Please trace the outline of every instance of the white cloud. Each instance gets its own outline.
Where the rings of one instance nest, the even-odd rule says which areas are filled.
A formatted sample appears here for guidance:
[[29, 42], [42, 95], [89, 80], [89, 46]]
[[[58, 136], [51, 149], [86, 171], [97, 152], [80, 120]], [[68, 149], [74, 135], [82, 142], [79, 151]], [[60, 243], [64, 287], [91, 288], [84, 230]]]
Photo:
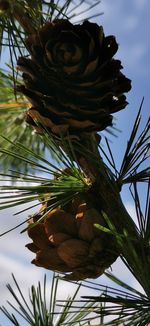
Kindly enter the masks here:
[[[105, 0], [101, 2], [100, 8], [104, 13], [104, 15], [97, 18], [97, 23], [104, 25], [104, 30], [106, 35], [112, 34], [116, 36], [117, 41], [119, 44], [119, 49], [116, 55], [116, 57], [122, 60], [123, 66], [127, 68], [131, 78], [148, 77], [148, 70], [145, 62], [148, 61], [149, 47], [149, 43], [147, 39], [148, 35], [144, 30], [143, 26], [147, 24], [147, 15], [144, 23], [143, 20], [143, 12], [146, 14], [146, 4], [147, 6], [148, 2], [140, 0], [131, 0], [130, 6], [123, 0], [115, 0], [113, 1], [109, 0]], [[142, 12], [142, 8], [145, 11]]]
[[100, 5], [100, 10], [105, 14], [99, 18], [100, 22], [102, 19], [104, 22], [105, 23], [109, 22], [110, 25], [114, 18], [117, 24], [117, 20], [116, 17], [120, 17], [121, 14], [122, 16], [123, 10], [123, 0], [116, 0], [112, 2], [111, 0], [106, 0], [108, 1], [103, 0]]
[[133, 14], [131, 15], [126, 16], [124, 20], [123, 21], [122, 28], [128, 32], [131, 31], [131, 32], [137, 28], [140, 23], [140, 20], [138, 16], [134, 14], [133, 16]]
[[41, 280], [43, 276], [42, 269], [38, 269], [29, 263], [31, 262], [27, 263], [25, 260], [16, 258], [3, 254], [0, 255], [1, 276], [0, 289], [0, 293], [3, 294], [0, 298], [0, 305], [5, 304], [9, 297], [10, 298], [12, 299], [12, 296], [10, 296], [9, 292], [6, 287], [6, 283], [10, 283], [14, 289], [14, 283], [11, 276], [11, 273], [13, 273], [17, 280], [21, 288], [22, 292], [26, 295], [27, 295], [29, 286], [33, 285], [31, 284], [35, 284], [40, 280]]
[[137, 217], [135, 207], [133, 203], [134, 202], [132, 202], [129, 201], [125, 203], [125, 206], [128, 212], [134, 221], [136, 224], [137, 222]]
[[148, 4], [149, 0], [133, 0], [133, 4], [136, 8], [136, 9], [140, 11], [141, 10], [146, 9], [146, 7]]
[[128, 42], [128, 44], [121, 42], [119, 45], [119, 50], [116, 56], [117, 58], [121, 59], [122, 63], [123, 63], [123, 67], [128, 68], [128, 72], [130, 72], [130, 75], [131, 79], [133, 74], [134, 78], [134, 79], [138, 77], [144, 77], [148, 76], [148, 71], [147, 67], [144, 63], [146, 57], [148, 53], [148, 48], [146, 43], [144, 42], [133, 42], [129, 44]]
[[[142, 292], [143, 294], [143, 290], [141, 286], [132, 274], [125, 265], [120, 258], [112, 265], [112, 273], [116, 276], [122, 281], [123, 281], [128, 284], [132, 287], [138, 291]], [[113, 286], [115, 286], [115, 283], [113, 283]]]
[[[143, 60], [144, 55], [146, 54], [147, 50], [146, 44], [142, 43], [135, 43], [135, 45], [134, 43], [132, 47], [131, 45], [129, 49], [128, 47], [128, 52], [129, 64], [133, 66], [133, 65], [137, 67], [138, 63]], [[139, 66], [138, 68], [140, 68]]]
[[[128, 10], [124, 10], [125, 0], [102, 0], [102, 2], [98, 9], [100, 12], [104, 10], [104, 15], [97, 18], [97, 22], [104, 25], [107, 34], [116, 34], [119, 42], [120, 42], [119, 52], [119, 56], [123, 62], [123, 66], [127, 67], [136, 74], [138, 73], [139, 75], [148, 74], [148, 70], [145, 64], [145, 56], [148, 50], [144, 32], [143, 37], [135, 40], [132, 32], [136, 29], [136, 35], [140, 34], [140, 27], [143, 23], [143, 16], [141, 16], [141, 12], [149, 5], [149, 0], [131, 0], [131, 7], [129, 3]], [[25, 294], [31, 284], [43, 280], [43, 276], [46, 270], [33, 266], [30, 262], [33, 258], [34, 255], [24, 247], [28, 240], [26, 235], [20, 235], [18, 228], [17, 230], [1, 238], [0, 239], [1, 254], [0, 255], [0, 265], [1, 273], [0, 286], [1, 300], [0, 304], [5, 303], [6, 299], [8, 299], [8, 291], [5, 286], [9, 281], [12, 285], [11, 271], [15, 274], [16, 278]], [[14, 210], [6, 210], [1, 212], [0, 213], [0, 228], [1, 232], [15, 225], [27, 217], [29, 213], [28, 211], [20, 217], [13, 216]], [[131, 274], [119, 259], [112, 265], [112, 272], [135, 288], [141, 290], [140, 286]], [[61, 281], [59, 289], [59, 297], [62, 299], [73, 292], [74, 290], [71, 284]], [[134, 206], [128, 201], [126, 205], [128, 211], [136, 222], [136, 216]], [[95, 281], [104, 284], [109, 284], [111, 283], [103, 276]], [[84, 293], [89, 294], [89, 289], [83, 289]], [[49, 271], [48, 278], [52, 275]], [[19, 210], [21, 208], [16, 208], [15, 211]], [[38, 208], [33, 209], [34, 213]], [[128, 6], [127, 1], [125, 6]], [[131, 30], [131, 36], [129, 33]]]
[[[0, 264], [1, 268], [0, 291], [1, 295], [0, 300], [0, 305], [6, 305], [6, 300], [13, 302], [12, 297], [6, 287], [6, 283], [10, 283], [14, 290], [16, 289], [10, 273], [14, 274], [20, 286], [20, 287], [26, 298], [28, 298], [28, 289], [32, 284], [37, 285], [39, 281], [43, 282], [43, 277], [46, 271], [31, 264], [30, 262], [33, 258], [34, 255], [23, 246], [29, 241], [26, 235], [19, 235], [19, 231], [16, 230], [11, 233], [1, 238], [1, 244]], [[117, 276], [122, 280], [130, 284], [132, 287], [141, 291], [141, 287], [128, 270], [119, 258], [112, 266], [112, 273]], [[77, 285], [72, 285], [71, 283], [64, 281], [60, 281], [58, 288], [57, 297], [61, 300], [67, 299], [68, 295], [73, 295]], [[98, 290], [98, 286], [96, 286], [98, 291], [87, 288], [81, 288], [81, 289], [78, 295], [78, 298], [83, 295], [97, 295], [101, 293]], [[103, 275], [98, 279], [94, 280], [95, 283], [99, 283], [105, 285], [109, 285], [115, 287], [116, 285], [109, 280]], [[131, 215], [135, 220], [135, 210], [133, 205], [129, 202], [126, 202], [126, 208]], [[48, 284], [47, 299], [50, 292], [51, 280], [52, 272], [47, 272]], [[1, 227], [5, 221], [7, 216], [6, 212], [0, 220]], [[12, 226], [16, 217], [12, 217], [9, 211], [9, 220]], [[1, 323], [3, 317], [0, 317], [0, 325]], [[3, 323], [7, 326], [6, 322]], [[7, 221], [7, 227], [8, 225], [8, 219]], [[11, 311], [11, 308], [8, 309]]]

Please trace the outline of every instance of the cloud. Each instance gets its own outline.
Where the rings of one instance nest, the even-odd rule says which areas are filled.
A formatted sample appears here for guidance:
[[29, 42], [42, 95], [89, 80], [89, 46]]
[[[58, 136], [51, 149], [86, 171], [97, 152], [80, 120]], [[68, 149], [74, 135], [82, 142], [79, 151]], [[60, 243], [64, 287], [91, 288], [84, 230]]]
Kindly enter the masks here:
[[[113, 34], [117, 35], [117, 40], [120, 44], [118, 53], [118, 57], [123, 61], [123, 66], [127, 67], [133, 76], [148, 76], [149, 71], [146, 64], [146, 58], [149, 52], [146, 32], [144, 30], [145, 23], [143, 19], [143, 13], [148, 12], [149, 0], [131, 0], [129, 4], [123, 0], [103, 0], [98, 9], [100, 12], [104, 11], [104, 15], [96, 18], [98, 24], [104, 24], [105, 34]], [[27, 296], [28, 290], [32, 283], [36, 284], [40, 280], [41, 282], [46, 271], [31, 264], [30, 262], [33, 258], [33, 254], [25, 248], [25, 244], [28, 242], [28, 238], [26, 234], [18, 234], [23, 227], [22, 227], [1, 238], [0, 239], [0, 268], [1, 272], [0, 285], [0, 305], [5, 304], [6, 300], [10, 298], [6, 285], [9, 282], [13, 286], [11, 274], [13, 272], [22, 289], [23, 293]], [[13, 216], [14, 212], [19, 211], [20, 207], [19, 208], [6, 210], [0, 212], [0, 230], [2, 232], [22, 221], [27, 217], [29, 213], [28, 211], [20, 216]], [[135, 288], [142, 291], [141, 287], [119, 258], [112, 266], [112, 272], [120, 278]], [[68, 294], [72, 294], [74, 292], [75, 286], [64, 281], [60, 281], [58, 290], [59, 298], [66, 298]], [[137, 224], [135, 209], [131, 202], [126, 202], [126, 208]], [[104, 275], [94, 282], [112, 285], [112, 284]], [[81, 290], [81, 294], [92, 294], [91, 290], [85, 288]], [[50, 285], [52, 273], [47, 271], [48, 281], [48, 285]], [[37, 207], [30, 212], [34, 212], [39, 209]], [[95, 7], [95, 12], [98, 10]], [[133, 77], [129, 74], [131, 78]]]
[[149, 4], [147, 3], [150, 1], [146, 0], [131, 0], [133, 1], [133, 5], [134, 5], [136, 9], [140, 11], [146, 9], [146, 8]]
[[[12, 303], [14, 303], [12, 297], [9, 293], [8, 289], [6, 288], [6, 284], [10, 283], [14, 290], [16, 291], [16, 288], [12, 279], [11, 274], [12, 272], [14, 274], [21, 289], [24, 295], [28, 299], [28, 291], [32, 284], [37, 285], [39, 280], [43, 285], [43, 279], [45, 272], [47, 276], [47, 300], [49, 300], [51, 285], [52, 276], [52, 272], [36, 267], [29, 262], [33, 259], [34, 254], [33, 254], [24, 247], [29, 240], [26, 234], [19, 234], [19, 230], [16, 230], [11, 233], [1, 238], [1, 246], [0, 263], [1, 269], [0, 292], [2, 294], [0, 297], [0, 304], [5, 306], [11, 311], [12, 311], [10, 307], [6, 304], [6, 300], [8, 300]], [[119, 259], [112, 265], [112, 269], [108, 269], [115, 275], [128, 284], [132, 287], [142, 292], [141, 286], [139, 284], [128, 270], [120, 259]], [[96, 285], [91, 285], [98, 290], [90, 289], [87, 287], [81, 287], [81, 288], [77, 297], [79, 299], [83, 295], [99, 295], [100, 292], [98, 284], [108, 285], [111, 286], [116, 287], [116, 284], [111, 282], [106, 276], [103, 275], [96, 280], [92, 280]], [[68, 295], [73, 295], [77, 287], [77, 286], [65, 281], [59, 281], [57, 296], [58, 300], [63, 300], [67, 299]], [[8, 219], [11, 225], [13, 224], [16, 217], [12, 217], [12, 212], [10, 209], [8, 217], [8, 213], [4, 212], [3, 219], [0, 219], [0, 226], [1, 228], [5, 223], [8, 227]], [[135, 210], [133, 204], [130, 202], [126, 202], [126, 206], [128, 211], [135, 220], [136, 217]], [[7, 325], [5, 320], [0, 316], [0, 324]], [[23, 214], [22, 218], [25, 218], [25, 214]], [[107, 319], [111, 320], [111, 316]], [[57, 306], [57, 311], [60, 310]], [[5, 222], [7, 217], [7, 223]]]
[[[43, 270], [36, 268], [30, 263], [33, 258], [33, 256], [31, 252], [24, 247], [26, 243], [30, 242], [28, 237], [26, 233], [20, 235], [20, 231], [25, 227], [23, 226], [1, 237], [0, 238], [0, 249], [1, 247], [0, 256], [0, 268], [1, 272], [0, 285], [0, 293], [3, 294], [0, 298], [0, 305], [6, 301], [8, 294], [6, 287], [6, 283], [11, 282], [12, 284], [11, 273], [13, 273], [18, 281], [21, 282], [21, 286], [23, 287], [23, 291], [28, 288], [28, 286], [32, 284], [32, 282], [40, 280], [43, 274]], [[28, 215], [28, 213], [21, 214], [21, 216], [12, 216], [17, 209], [8, 209], [1, 211], [0, 216], [0, 229], [2, 233], [9, 229], [13, 227], [22, 221], [25, 220]], [[33, 277], [32, 279], [31, 274]]]
[[136, 224], [137, 222], [137, 217], [135, 207], [136, 206], [132, 203], [134, 202], [128, 201], [126, 203], [125, 201], [125, 206], [128, 212], [134, 221]]
[[5, 304], [7, 299], [11, 298], [12, 300], [12, 297], [6, 287], [6, 284], [9, 283], [11, 284], [13, 288], [15, 288], [14, 283], [11, 276], [11, 273], [13, 273], [17, 280], [19, 284], [24, 295], [27, 295], [29, 286], [36, 283], [43, 278], [43, 274], [42, 269], [38, 269], [36, 268], [25, 260], [22, 259], [22, 260], [17, 257], [15, 257], [3, 254], [0, 254], [1, 277], [0, 286], [0, 293], [4, 295], [0, 295], [0, 305]]
[[100, 7], [104, 15], [99, 18], [99, 20], [103, 20], [106, 25], [108, 21], [111, 26], [111, 22], [115, 20], [117, 24], [117, 21], [115, 17], [121, 17], [119, 16], [123, 14], [123, 2], [122, 0], [116, 1], [116, 0], [112, 2], [113, 1], [105, 1], [105, 0], [101, 2]]
[[135, 80], [140, 77], [141, 79], [141, 77], [145, 78], [148, 77], [148, 72], [147, 65], [143, 63], [147, 60], [148, 50], [149, 52], [148, 47], [146, 43], [133, 41], [131, 39], [130, 43], [127, 44], [122, 41], [119, 42], [119, 50], [116, 56], [116, 58], [118, 58], [122, 61], [123, 65], [123, 66], [128, 72], [130, 76], [130, 78]]
[[[114, 0], [113, 2], [109, 0], [105, 0], [101, 2], [100, 7], [104, 13], [104, 15], [97, 18], [98, 23], [102, 24], [106, 35], [112, 34], [116, 36], [117, 41], [119, 44], [119, 49], [116, 55], [116, 57], [122, 60], [123, 66], [127, 68], [129, 72], [132, 79], [142, 77], [148, 77], [148, 71], [146, 62], [148, 62], [149, 54], [149, 43], [147, 39], [148, 35], [145, 31], [144, 26], [148, 25], [148, 17], [146, 9], [148, 2], [140, 0], [131, 0], [130, 7], [127, 2], [120, 0]], [[143, 14], [145, 18], [145, 22], [143, 24]]]
[[125, 17], [124, 21], [123, 19], [122, 29], [123, 29], [128, 32], [130, 31], [133, 32], [136, 28], [137, 30], [138, 25], [140, 24], [140, 20], [138, 16], [134, 14], [126, 16]]

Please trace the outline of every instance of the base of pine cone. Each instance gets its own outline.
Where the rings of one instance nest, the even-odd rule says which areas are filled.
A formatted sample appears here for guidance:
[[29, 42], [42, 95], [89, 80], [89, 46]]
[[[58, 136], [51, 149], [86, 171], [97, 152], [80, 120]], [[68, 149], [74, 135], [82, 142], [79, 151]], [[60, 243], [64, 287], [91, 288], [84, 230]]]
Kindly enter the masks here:
[[[27, 248], [36, 254], [36, 258], [31, 262], [37, 266], [61, 273], [65, 273], [64, 278], [68, 280], [80, 280], [88, 278], [96, 278], [103, 274], [105, 270], [110, 267], [113, 262], [117, 259], [118, 255], [115, 240], [113, 236], [100, 230], [95, 227], [95, 223], [106, 227], [106, 223], [103, 217], [103, 215], [94, 208], [89, 206], [85, 197], [80, 195], [68, 205], [62, 208], [58, 208], [48, 212], [43, 222], [37, 224], [28, 230], [28, 234], [33, 242], [26, 245]], [[29, 222], [31, 225], [39, 219], [40, 212], [32, 217]]]

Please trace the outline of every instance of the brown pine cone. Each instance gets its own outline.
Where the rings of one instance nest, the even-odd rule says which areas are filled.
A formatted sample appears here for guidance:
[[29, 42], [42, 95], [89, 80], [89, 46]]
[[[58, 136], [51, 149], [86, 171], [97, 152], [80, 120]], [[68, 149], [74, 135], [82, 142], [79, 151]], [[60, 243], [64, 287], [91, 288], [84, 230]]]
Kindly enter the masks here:
[[[79, 280], [87, 278], [95, 278], [99, 276], [115, 261], [118, 256], [118, 254], [113, 237], [104, 232], [97, 229], [93, 224], [97, 223], [104, 226], [105, 222], [103, 216], [94, 208], [90, 208], [84, 199], [79, 197], [71, 203], [73, 204], [63, 209], [58, 208], [48, 212], [44, 221], [29, 229], [28, 232], [29, 237], [32, 239], [32, 243], [27, 244], [27, 248], [35, 253], [36, 253], [36, 258], [31, 262], [40, 267], [59, 272], [67, 273], [65, 278], [75, 280]], [[31, 224], [37, 220], [38, 216], [35, 215], [30, 221]]]
[[23, 71], [23, 75], [24, 85], [18, 87], [18, 90], [24, 94], [28, 99], [32, 106], [27, 113], [26, 119], [28, 123], [35, 126], [35, 120], [36, 120], [50, 130], [52, 134], [59, 136], [60, 134], [81, 135], [82, 132], [88, 132], [99, 131], [104, 129], [112, 124], [112, 118], [111, 114], [123, 109], [127, 104], [126, 98], [124, 93], [129, 91], [131, 87], [131, 81], [121, 73], [122, 66], [120, 61], [113, 58], [118, 48], [116, 41], [114, 36], [105, 36], [103, 30], [102, 26], [86, 21], [81, 25], [73, 25], [67, 20], [54, 20], [48, 23], [33, 35], [29, 36], [26, 42], [31, 58], [20, 57], [18, 60], [18, 69]]

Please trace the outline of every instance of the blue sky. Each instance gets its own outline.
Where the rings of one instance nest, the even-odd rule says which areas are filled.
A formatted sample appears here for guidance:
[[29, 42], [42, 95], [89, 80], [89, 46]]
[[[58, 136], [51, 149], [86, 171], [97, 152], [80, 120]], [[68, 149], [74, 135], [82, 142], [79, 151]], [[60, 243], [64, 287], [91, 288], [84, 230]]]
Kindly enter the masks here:
[[[128, 100], [129, 104], [127, 108], [116, 115], [117, 119], [117, 125], [122, 131], [117, 139], [114, 138], [111, 147], [115, 157], [119, 166], [124, 149], [138, 109], [143, 96], [145, 97], [143, 109], [143, 124], [149, 114], [150, 72], [149, 74], [150, 58], [150, 48], [149, 35], [150, 25], [149, 21], [150, 5], [150, 0], [103, 0], [100, 6], [100, 10], [105, 14], [96, 19], [98, 25], [103, 25], [106, 36], [112, 34], [116, 36], [117, 41], [119, 44], [119, 49], [116, 56], [121, 60], [124, 68], [124, 72], [132, 81], [132, 89], [128, 95]], [[18, 229], [0, 239], [0, 268], [1, 272], [0, 283], [0, 305], [5, 303], [8, 298], [8, 292], [6, 289], [5, 284], [9, 282], [12, 283], [11, 278], [11, 273], [13, 272], [25, 292], [32, 283], [42, 279], [45, 271], [30, 264], [34, 256], [24, 246], [28, 241], [25, 235], [20, 235]], [[20, 221], [19, 217], [14, 217], [12, 210], [0, 212], [0, 229], [3, 231], [16, 224]], [[123, 193], [123, 200], [131, 214], [134, 215], [134, 209], [126, 188]], [[129, 275], [118, 261], [113, 268], [113, 271], [119, 272], [126, 281]], [[70, 286], [63, 283], [61, 293], [70, 291]], [[0, 324], [7, 326], [10, 325], [0, 314]], [[130, 278], [131, 285], [136, 285], [135, 280]], [[52, 273], [48, 273], [49, 280]], [[26, 219], [25, 215], [20, 219]], [[103, 276], [100, 281], [104, 281]]]

